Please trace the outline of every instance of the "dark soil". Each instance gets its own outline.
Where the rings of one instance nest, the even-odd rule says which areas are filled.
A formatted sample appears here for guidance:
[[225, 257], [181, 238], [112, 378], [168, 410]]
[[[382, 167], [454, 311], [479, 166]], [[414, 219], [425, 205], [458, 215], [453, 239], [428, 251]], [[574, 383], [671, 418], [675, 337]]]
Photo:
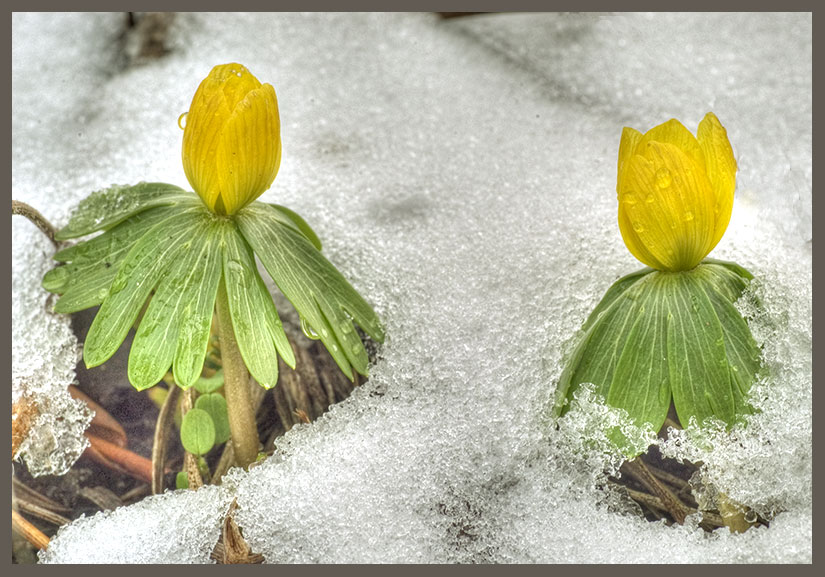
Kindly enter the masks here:
[[[14, 462], [14, 496], [20, 513], [50, 539], [62, 523], [138, 501], [151, 494], [151, 484], [97, 463], [84, 454], [66, 475], [33, 477], [22, 462]], [[279, 385], [264, 395], [257, 416], [263, 450], [271, 454], [274, 450], [274, 440], [298, 423], [313, 421], [333, 404], [346, 398], [364, 378], [352, 382], [342, 373], [321, 343], [306, 338], [297, 326], [283, 319], [286, 330], [296, 352], [297, 366], [295, 371], [281, 363]], [[76, 367], [78, 388], [105, 409], [126, 430], [129, 451], [151, 460], [154, 434], [159, 409], [146, 392], [136, 391], [127, 380], [127, 363], [133, 330], [117, 353], [102, 366], [87, 370], [81, 361]], [[175, 428], [166, 446], [166, 465], [169, 471], [164, 478], [164, 489], [174, 490], [176, 473], [183, 469], [184, 451]], [[36, 548], [15, 534], [12, 551], [12, 563], [36, 563]], [[72, 316], [72, 324], [79, 341], [83, 343], [97, 309], [91, 309]], [[218, 446], [205, 457], [213, 471], [221, 456], [224, 446]], [[363, 334], [371, 360], [375, 360], [376, 348]], [[216, 546], [215, 558], [222, 560], [224, 553], [223, 538]], [[25, 508], [29, 502], [46, 509], [46, 513]], [[260, 562], [260, 557], [249, 551], [248, 562]], [[232, 535], [232, 522], [223, 531]]]

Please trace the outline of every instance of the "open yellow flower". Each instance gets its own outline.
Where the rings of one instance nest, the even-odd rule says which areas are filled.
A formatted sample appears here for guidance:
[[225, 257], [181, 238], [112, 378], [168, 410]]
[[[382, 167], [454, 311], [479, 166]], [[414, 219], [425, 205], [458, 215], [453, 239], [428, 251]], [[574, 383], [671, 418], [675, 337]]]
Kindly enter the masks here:
[[714, 114], [709, 112], [700, 123], [696, 138], [678, 120], [672, 119], [642, 134], [631, 128], [624, 127], [619, 151], [617, 192], [619, 204], [619, 225], [625, 244], [633, 255], [645, 264], [658, 270], [680, 271], [693, 269], [713, 249], [722, 237], [729, 223], [733, 202], [737, 166], [726, 131]]
[[197, 89], [185, 119], [182, 154], [185, 173], [191, 185], [209, 209], [218, 214], [226, 215], [233, 214], [254, 200], [270, 187], [278, 171], [281, 157], [280, 124], [277, 100], [274, 88], [269, 84], [262, 84], [242, 65], [234, 63], [215, 66]]

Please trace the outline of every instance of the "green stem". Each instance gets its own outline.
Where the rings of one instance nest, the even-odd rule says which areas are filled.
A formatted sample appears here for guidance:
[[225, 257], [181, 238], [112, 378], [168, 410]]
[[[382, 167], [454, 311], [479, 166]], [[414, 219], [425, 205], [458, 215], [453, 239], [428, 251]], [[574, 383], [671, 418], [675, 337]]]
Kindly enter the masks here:
[[245, 468], [257, 459], [259, 443], [254, 406], [251, 398], [249, 382], [249, 374], [240, 352], [235, 337], [230, 314], [228, 297], [223, 278], [219, 285], [216, 303], [220, 335], [220, 347], [224, 378], [224, 389], [227, 405], [228, 416], [236, 464]]

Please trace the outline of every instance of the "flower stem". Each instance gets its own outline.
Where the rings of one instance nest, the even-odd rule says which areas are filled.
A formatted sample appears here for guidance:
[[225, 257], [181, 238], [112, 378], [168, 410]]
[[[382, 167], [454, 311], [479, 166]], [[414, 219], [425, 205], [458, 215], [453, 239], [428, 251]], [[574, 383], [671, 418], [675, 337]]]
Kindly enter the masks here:
[[237, 344], [232, 324], [227, 293], [223, 278], [219, 285], [216, 303], [219, 324], [221, 357], [224, 375], [224, 389], [227, 405], [228, 417], [236, 464], [245, 468], [257, 459], [259, 443], [254, 407], [251, 397], [249, 383], [249, 374]]

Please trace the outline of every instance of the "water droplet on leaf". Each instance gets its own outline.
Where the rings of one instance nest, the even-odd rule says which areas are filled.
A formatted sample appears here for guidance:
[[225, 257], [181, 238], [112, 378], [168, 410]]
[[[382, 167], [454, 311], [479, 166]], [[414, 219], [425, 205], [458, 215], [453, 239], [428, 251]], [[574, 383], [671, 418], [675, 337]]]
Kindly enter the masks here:
[[315, 340], [319, 340], [320, 336], [316, 333], [305, 319], [301, 317], [301, 327], [304, 334], [310, 339]]
[[126, 285], [128, 281], [127, 275], [123, 274], [118, 274], [114, 280], [110, 288], [110, 294], [115, 294], [121, 291]]

